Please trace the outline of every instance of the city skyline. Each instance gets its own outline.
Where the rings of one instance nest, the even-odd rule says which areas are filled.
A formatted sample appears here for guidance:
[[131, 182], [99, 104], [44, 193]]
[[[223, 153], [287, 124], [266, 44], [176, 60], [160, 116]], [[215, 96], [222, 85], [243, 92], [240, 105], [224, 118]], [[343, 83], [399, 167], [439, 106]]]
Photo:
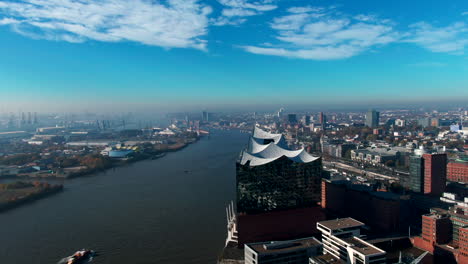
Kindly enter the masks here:
[[468, 70], [465, 52], [468, 42], [468, 4], [463, 1], [452, 1], [450, 6], [440, 0], [436, 3], [393, 1], [389, 3], [330, 1], [285, 1], [277, 0], [249, 1], [245, 0], [193, 1], [135, 1], [130, 4], [120, 0], [85, 1], [41, 1], [1, 1], [0, 6], [0, 101], [5, 108], [24, 109], [31, 106], [52, 111], [64, 110], [135, 109], [161, 109], [178, 107], [182, 109], [258, 107], [289, 105], [322, 105], [330, 103], [349, 105], [364, 103], [385, 104], [400, 102], [414, 103], [466, 101], [468, 97]]

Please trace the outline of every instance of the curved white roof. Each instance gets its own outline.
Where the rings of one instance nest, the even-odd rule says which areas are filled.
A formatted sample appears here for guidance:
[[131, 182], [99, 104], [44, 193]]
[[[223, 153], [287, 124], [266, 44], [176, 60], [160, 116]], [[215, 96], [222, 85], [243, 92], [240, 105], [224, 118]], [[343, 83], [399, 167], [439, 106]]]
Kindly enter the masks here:
[[[246, 150], [241, 153], [240, 164], [245, 165], [248, 161], [250, 166], [256, 166], [263, 165], [280, 158], [284, 156], [295, 162], [302, 163], [308, 163], [316, 160], [319, 158], [313, 156], [306, 152], [303, 148], [298, 150], [291, 150], [287, 148], [287, 145], [282, 134], [274, 134], [264, 131], [257, 127], [255, 127], [253, 134], [250, 139]], [[267, 144], [263, 144], [265, 139], [274, 140]]]

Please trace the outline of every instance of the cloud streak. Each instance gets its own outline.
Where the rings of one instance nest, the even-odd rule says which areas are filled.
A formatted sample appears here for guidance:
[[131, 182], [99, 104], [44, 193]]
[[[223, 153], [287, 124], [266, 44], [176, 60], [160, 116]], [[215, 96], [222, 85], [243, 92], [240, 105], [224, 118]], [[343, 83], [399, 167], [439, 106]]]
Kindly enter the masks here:
[[288, 9], [289, 14], [275, 19], [271, 24], [271, 28], [277, 32], [276, 38], [278, 43], [272, 47], [258, 46], [242, 46], [246, 51], [257, 54], [272, 55], [296, 58], [319, 60], [325, 60], [342, 59], [351, 57], [361, 53], [374, 47], [398, 41], [401, 37], [399, 33], [394, 30], [391, 21], [369, 16], [361, 15], [354, 17], [347, 16], [337, 12], [332, 8], [293, 7]]
[[440, 53], [447, 53], [457, 55], [463, 55], [468, 44], [468, 25], [463, 22], [457, 22], [445, 27], [437, 27], [425, 22], [420, 22], [410, 26], [410, 31], [409, 36], [403, 41], [416, 44], [430, 51]]
[[244, 17], [259, 15], [265, 13], [263, 12], [274, 10], [278, 6], [273, 4], [273, 0], [259, 0], [255, 1], [247, 0], [217, 0], [225, 8], [223, 8], [221, 16], [215, 19], [212, 19], [212, 24], [216, 26], [233, 25], [239, 25], [247, 21]]
[[80, 42], [91, 40], [114, 42], [121, 41], [129, 41], [168, 48], [193, 48], [202, 50], [206, 48], [206, 41], [202, 39], [207, 33], [209, 22], [208, 15], [212, 12], [211, 7], [200, 3], [196, 0], [170, 0], [166, 1], [134, 0], [130, 1], [120, 0], [24, 0], [19, 2], [6, 1], [0, 2], [0, 25], [9, 25], [17, 32], [28, 37], [73, 42]]

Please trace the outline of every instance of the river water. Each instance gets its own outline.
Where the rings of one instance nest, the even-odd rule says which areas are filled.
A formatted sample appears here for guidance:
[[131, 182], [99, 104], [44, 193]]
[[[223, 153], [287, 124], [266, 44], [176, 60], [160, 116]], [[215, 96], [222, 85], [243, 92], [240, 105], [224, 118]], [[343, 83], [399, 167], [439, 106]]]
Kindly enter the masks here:
[[82, 248], [89, 248], [98, 251], [99, 255], [91, 263], [121, 264], [214, 263], [223, 247], [226, 236], [226, 226], [225, 207], [228, 202], [235, 199], [235, 161], [241, 149], [247, 143], [248, 135], [237, 131], [212, 131], [210, 138], [204, 138], [182, 150], [167, 155], [161, 159], [144, 161], [91, 176], [66, 181], [64, 192], [0, 214], [0, 264], [52, 264]]

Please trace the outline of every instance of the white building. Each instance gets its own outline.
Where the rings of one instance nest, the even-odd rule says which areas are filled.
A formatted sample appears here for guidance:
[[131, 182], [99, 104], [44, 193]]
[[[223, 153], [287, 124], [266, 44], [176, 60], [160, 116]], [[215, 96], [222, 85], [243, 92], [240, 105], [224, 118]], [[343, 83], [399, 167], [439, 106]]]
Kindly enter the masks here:
[[396, 119], [394, 123], [395, 123], [396, 126], [400, 127], [404, 127], [406, 122], [405, 120], [400, 119]]
[[[359, 238], [360, 234], [360, 228], [364, 226], [364, 224], [352, 218], [342, 218], [340, 219], [317, 222], [317, 229], [322, 232], [323, 253], [328, 257], [344, 263], [355, 264], [369, 264], [386, 263], [386, 252]], [[316, 264], [323, 263], [320, 256], [316, 258], [311, 258], [309, 263]]]
[[262, 264], [273, 263], [296, 264], [308, 264], [309, 258], [321, 254], [322, 246], [322, 242], [313, 237], [299, 239], [286, 241], [278, 241], [255, 243], [246, 244], [244, 247], [245, 264]]

